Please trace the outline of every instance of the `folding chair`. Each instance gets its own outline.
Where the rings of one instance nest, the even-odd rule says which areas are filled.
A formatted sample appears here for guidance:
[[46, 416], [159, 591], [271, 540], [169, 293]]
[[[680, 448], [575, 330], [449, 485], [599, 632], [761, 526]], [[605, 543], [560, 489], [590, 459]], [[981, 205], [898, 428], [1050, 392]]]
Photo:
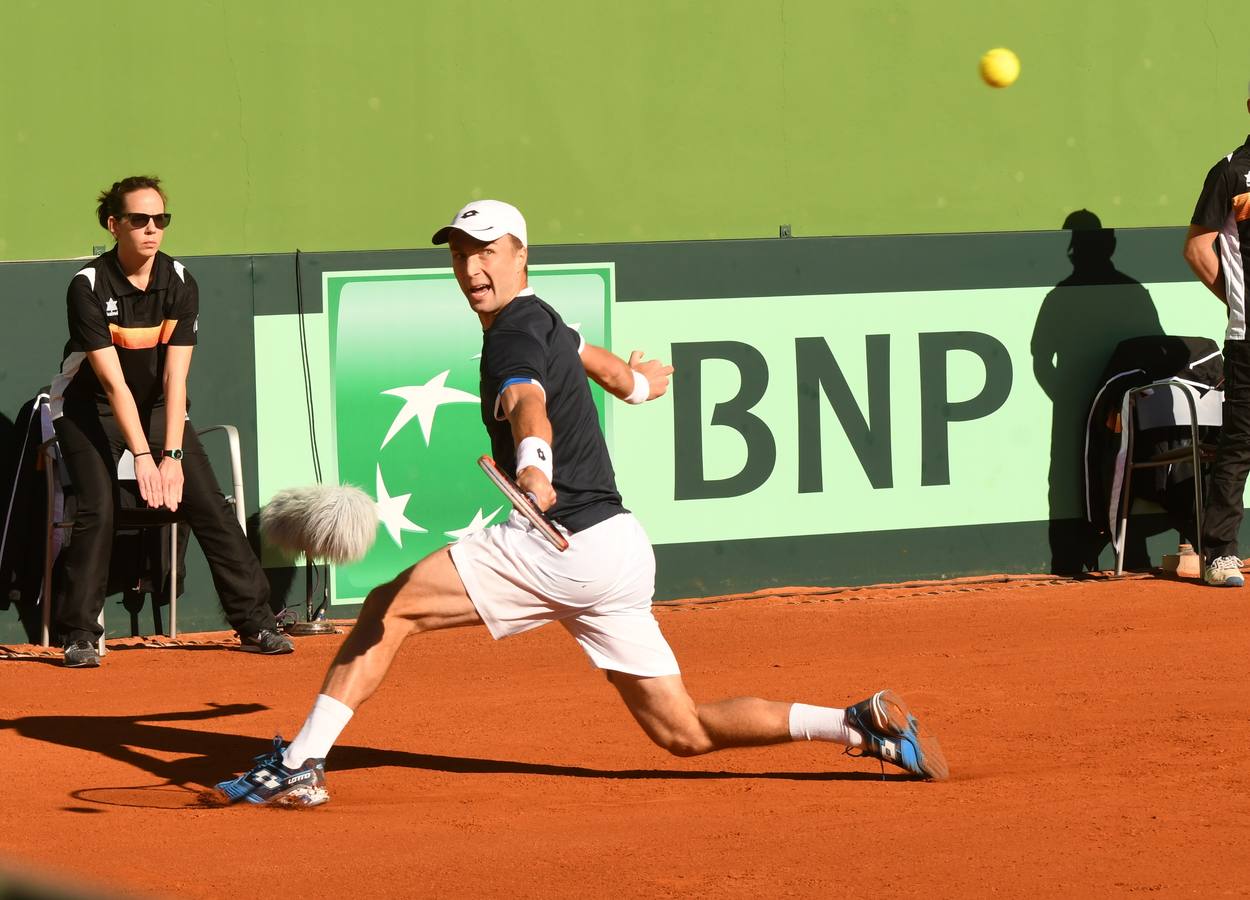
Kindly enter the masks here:
[[[47, 647], [50, 643], [52, 576], [55, 553], [56, 531], [72, 529], [75, 521], [64, 517], [57, 500], [60, 488], [66, 480], [57, 439], [53, 437], [41, 443], [40, 450], [44, 464], [47, 504], [42, 601], [41, 645]], [[178, 526], [183, 520], [183, 511], [171, 512], [166, 509], [134, 508], [117, 508], [114, 515], [114, 531], [169, 526], [170, 575], [169, 580], [170, 609], [168, 635], [172, 638], [177, 636], [176, 616], [178, 590], [177, 567]], [[241, 451], [237, 428], [231, 425], [215, 425], [196, 430], [200, 437], [218, 431], [226, 435], [231, 461], [232, 493], [225, 498], [233, 507], [241, 528], [246, 535]], [[120, 482], [134, 481], [134, 458], [127, 449], [119, 460], [117, 473]], [[96, 646], [100, 656], [106, 653], [103, 629]], [[104, 628], [104, 610], [102, 606], [98, 623]]]
[[[1129, 390], [1125, 395], [1122, 422], [1126, 438], [1126, 458], [1116, 526], [1116, 575], [1122, 574], [1128, 516], [1132, 500], [1131, 487], [1133, 470], [1173, 465], [1185, 462], [1191, 463], [1194, 471], [1194, 496], [1197, 550], [1198, 556], [1202, 559], [1202, 523], [1203, 505], [1202, 462], [1214, 459], [1215, 445], [1201, 443], [1199, 429], [1203, 426], [1220, 427], [1222, 423], [1223, 391], [1210, 389], [1202, 393], [1191, 383], [1179, 378], [1169, 378]], [[1188, 426], [1191, 444], [1156, 454], [1145, 460], [1134, 461], [1134, 444], [1139, 432], [1151, 429], [1172, 426]]]

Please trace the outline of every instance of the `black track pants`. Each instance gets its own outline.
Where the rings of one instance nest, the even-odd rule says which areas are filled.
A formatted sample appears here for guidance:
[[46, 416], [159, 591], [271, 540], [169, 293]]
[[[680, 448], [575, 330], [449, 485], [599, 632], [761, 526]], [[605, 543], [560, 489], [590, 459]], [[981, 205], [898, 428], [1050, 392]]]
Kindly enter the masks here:
[[1221, 556], [1239, 556], [1238, 536], [1243, 516], [1243, 497], [1247, 476], [1250, 471], [1250, 342], [1243, 340], [1227, 340], [1224, 346], [1225, 397], [1223, 407], [1223, 420], [1216, 458], [1211, 470], [1205, 503], [1203, 545], [1208, 561]]
[[[60, 445], [77, 500], [70, 543], [58, 557], [53, 608], [61, 641], [96, 640], [101, 632], [97, 619], [104, 603], [114, 532], [114, 512], [118, 496], [115, 467], [126, 445], [115, 417], [67, 413], [54, 422]], [[269, 586], [228, 501], [222, 494], [201, 443], [188, 421], [183, 440], [184, 489], [179, 509], [205, 554], [215, 587], [230, 625], [243, 636], [276, 626], [269, 604]], [[155, 409], [145, 427], [150, 446], [158, 450], [163, 446], [165, 430], [164, 408]]]

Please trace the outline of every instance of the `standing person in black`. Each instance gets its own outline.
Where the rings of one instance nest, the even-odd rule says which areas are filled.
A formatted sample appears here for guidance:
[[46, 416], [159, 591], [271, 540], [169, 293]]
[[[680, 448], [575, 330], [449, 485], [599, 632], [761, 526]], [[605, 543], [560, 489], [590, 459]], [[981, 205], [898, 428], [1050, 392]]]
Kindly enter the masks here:
[[1244, 585], [1238, 546], [1238, 536], [1244, 513], [1243, 495], [1250, 466], [1250, 344], [1247, 339], [1246, 273], [1250, 260], [1250, 136], [1245, 143], [1218, 161], [1209, 171], [1198, 199], [1184, 246], [1184, 258], [1201, 282], [1227, 306], [1228, 320], [1224, 346], [1224, 389], [1223, 420], [1216, 458], [1212, 468], [1203, 519], [1204, 581], [1213, 586], [1240, 587]]
[[294, 644], [277, 630], [264, 574], [219, 487], [203, 449], [188, 420], [187, 378], [198, 329], [198, 287], [184, 265], [159, 251], [163, 235], [172, 218], [157, 177], [134, 176], [115, 183], [99, 196], [98, 220], [116, 239], [115, 247], [92, 261], [72, 278], [67, 297], [69, 334], [62, 365], [50, 391], [55, 430], [78, 503], [69, 543], [60, 555], [54, 585], [54, 611], [67, 667], [99, 666], [95, 643], [102, 633], [97, 619], [104, 604], [118, 494], [116, 474], [118, 460], [126, 448], [133, 454], [139, 491], [147, 506], [182, 510], [206, 557], [227, 618], [243, 643], [267, 654], [291, 653]]
[[855, 753], [892, 763], [919, 777], [941, 779], [949, 772], [936, 740], [926, 733], [899, 697], [887, 689], [845, 709], [744, 697], [698, 703], [687, 693], [676, 659], [652, 612], [656, 560], [644, 529], [622, 503], [587, 377], [627, 403], [639, 404], [665, 395], [673, 369], [634, 350], [628, 363], [604, 348], [590, 345], [527, 285], [528, 236], [526, 222], [517, 208], [497, 200], [479, 200], [469, 204], [432, 237], [435, 244], [448, 244], [456, 281], [483, 329], [480, 381], [481, 413], [496, 461], [536, 503], [569, 541], [560, 552], [520, 513], [433, 553], [369, 593], [355, 626], [338, 651], [303, 727], [289, 745], [276, 738], [273, 753], [260, 757], [250, 771], [216, 786], [229, 802], [307, 807], [328, 802], [323, 760], [359, 706], [379, 687], [404, 640], [414, 633], [482, 624], [498, 640], [558, 621], [611, 682], [647, 737], [675, 756], [694, 756], [729, 748], [814, 740], [838, 743]]

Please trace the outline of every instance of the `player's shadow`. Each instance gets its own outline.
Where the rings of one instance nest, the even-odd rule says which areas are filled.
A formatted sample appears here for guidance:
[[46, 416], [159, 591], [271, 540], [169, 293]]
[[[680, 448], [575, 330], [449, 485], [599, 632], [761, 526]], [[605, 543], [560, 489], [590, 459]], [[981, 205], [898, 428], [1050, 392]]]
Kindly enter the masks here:
[[[270, 750], [273, 742], [226, 733], [169, 726], [167, 722], [193, 722], [266, 710], [261, 704], [212, 705], [209, 709], [130, 716], [29, 716], [0, 721], [0, 726], [26, 738], [94, 753], [125, 763], [164, 780], [166, 785], [206, 788], [246, 767], [251, 759]], [[880, 772], [745, 772], [632, 769], [621, 770], [405, 752], [346, 745], [335, 748], [326, 768], [331, 772], [389, 766], [464, 775], [507, 774], [621, 780], [684, 780], [773, 779], [801, 781], [882, 781]], [[885, 780], [911, 780], [908, 775], [885, 773]], [[180, 758], [163, 759], [166, 754]]]
[[[767, 779], [805, 781], [883, 781], [882, 773], [864, 772], [739, 772], [702, 770], [694, 771], [654, 769], [600, 769], [587, 767], [411, 753], [350, 746], [335, 748], [327, 764], [328, 771], [389, 766], [420, 769], [456, 774], [513, 774], [617, 780], [704, 780]], [[914, 780], [908, 775], [885, 773], [884, 780]]]
[[[1085, 436], [1090, 405], [1112, 351], [1125, 338], [1164, 334], [1151, 295], [1141, 283], [1116, 268], [1112, 259], [1116, 246], [1115, 230], [1103, 228], [1098, 216], [1087, 210], [1078, 210], [1068, 215], [1062, 227], [1071, 233], [1067, 251], [1073, 272], [1045, 295], [1030, 342], [1035, 378], [1052, 403], [1048, 483], [1050, 566], [1053, 573], [1070, 576], [1099, 569], [1099, 556], [1109, 539], [1085, 519], [1084, 480]], [[1144, 535], [1130, 531], [1125, 563], [1128, 568], [1148, 567]]]

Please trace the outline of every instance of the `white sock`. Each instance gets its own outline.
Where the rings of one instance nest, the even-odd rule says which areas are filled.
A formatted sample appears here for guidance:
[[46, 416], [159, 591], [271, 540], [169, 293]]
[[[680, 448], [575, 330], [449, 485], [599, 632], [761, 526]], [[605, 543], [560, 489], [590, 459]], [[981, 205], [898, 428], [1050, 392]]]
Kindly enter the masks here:
[[309, 759], [324, 759], [353, 715], [354, 710], [339, 701], [325, 694], [319, 694], [301, 730], [284, 752], [283, 765], [290, 769], [296, 769]]
[[847, 724], [845, 710], [795, 703], [790, 707], [789, 726], [792, 740], [817, 740], [833, 742], [854, 748], [864, 743], [862, 736]]

